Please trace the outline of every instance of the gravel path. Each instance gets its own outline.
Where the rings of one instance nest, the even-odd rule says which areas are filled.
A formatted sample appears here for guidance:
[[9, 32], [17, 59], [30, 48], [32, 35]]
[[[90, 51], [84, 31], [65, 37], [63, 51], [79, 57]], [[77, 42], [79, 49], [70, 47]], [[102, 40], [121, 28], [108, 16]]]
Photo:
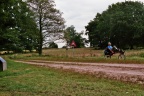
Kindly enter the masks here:
[[102, 77], [118, 80], [129, 82], [139, 83], [140, 84], [144, 84], [144, 64], [117, 64], [101, 63], [90, 63], [74, 62], [65, 62], [49, 61], [36, 60], [32, 60], [30, 61], [15, 61], [17, 62], [21, 62], [29, 64], [37, 65], [42, 66], [55, 68], [59, 68], [65, 70], [71, 70], [76, 72], [85, 73], [91, 74], [97, 77]]

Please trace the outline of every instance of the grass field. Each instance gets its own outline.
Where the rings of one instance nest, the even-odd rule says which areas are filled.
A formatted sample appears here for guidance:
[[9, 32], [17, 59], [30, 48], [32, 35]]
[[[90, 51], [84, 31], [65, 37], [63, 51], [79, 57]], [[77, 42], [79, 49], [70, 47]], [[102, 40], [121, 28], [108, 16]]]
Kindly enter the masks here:
[[42, 59], [52, 61], [64, 61], [81, 62], [98, 62], [115, 63], [135, 63], [144, 64], [144, 49], [140, 50], [127, 50], [125, 51], [126, 59], [127, 60], [118, 60], [118, 54], [114, 54], [110, 60], [109, 58], [107, 59], [105, 58], [103, 52], [104, 54], [104, 50], [95, 50], [91, 48], [77, 48], [75, 49], [67, 49], [69, 50], [63, 49], [49, 49], [43, 50], [43, 55], [41, 56], [37, 56], [39, 55], [35, 53], [19, 54], [10, 55], [9, 57], [13, 59]]
[[16, 63], [11, 60], [7, 60], [8, 66], [8, 70], [4, 71], [5, 72], [0, 72], [0, 96], [144, 96], [144, 86], [135, 84], [119, 82], [120, 81], [109, 80], [101, 78], [97, 78], [93, 76], [85, 74], [81, 74], [73, 72], [69, 70], [59, 70], [35, 66], [20, 63]]

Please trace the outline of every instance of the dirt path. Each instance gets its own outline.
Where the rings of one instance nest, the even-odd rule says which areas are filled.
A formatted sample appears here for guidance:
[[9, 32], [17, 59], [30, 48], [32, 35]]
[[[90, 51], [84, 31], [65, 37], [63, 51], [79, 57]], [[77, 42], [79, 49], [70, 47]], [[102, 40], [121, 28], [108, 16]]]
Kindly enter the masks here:
[[29, 61], [17, 61], [15, 62], [20, 62], [36, 65], [42, 66], [55, 68], [59, 68], [65, 70], [71, 70], [76, 72], [92, 74], [95, 76], [99, 77], [103, 77], [113, 79], [129, 82], [133, 82], [141, 84], [144, 84], [144, 64], [116, 64], [100, 63], [90, 63], [74, 62], [63, 62], [49, 61], [33, 60]]

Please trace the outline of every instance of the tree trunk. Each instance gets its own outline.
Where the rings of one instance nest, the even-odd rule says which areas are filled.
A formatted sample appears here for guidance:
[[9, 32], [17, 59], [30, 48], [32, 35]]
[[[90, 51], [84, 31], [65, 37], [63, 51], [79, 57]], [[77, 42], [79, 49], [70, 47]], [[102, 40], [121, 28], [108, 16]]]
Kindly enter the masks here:
[[[41, 15], [40, 13], [39, 21], [39, 32], [40, 36], [39, 47], [39, 55], [42, 55], [42, 52], [43, 40], [42, 27], [42, 15], [41, 17], [42, 13]], [[40, 9], [40, 12], [41, 14], [42, 9], [41, 11]], [[40, 5], [40, 7], [41, 7], [41, 6]]]
[[42, 45], [41, 41], [43, 40], [40, 40], [39, 48], [38, 52], [39, 50], [39, 55], [42, 55]]
[[134, 49], [132, 44], [131, 46], [130, 44], [130, 49]]

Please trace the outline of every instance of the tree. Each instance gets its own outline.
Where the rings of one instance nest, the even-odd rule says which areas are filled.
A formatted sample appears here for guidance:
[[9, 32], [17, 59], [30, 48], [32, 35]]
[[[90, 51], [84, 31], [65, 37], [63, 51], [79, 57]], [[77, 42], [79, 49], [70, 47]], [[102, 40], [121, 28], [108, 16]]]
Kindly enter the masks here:
[[142, 30], [143, 30], [144, 26], [143, 24], [144, 24], [143, 20], [144, 16], [144, 8], [143, 10], [144, 5], [142, 3], [138, 2], [134, 2], [128, 1], [129, 2], [117, 3], [116, 5], [112, 5], [111, 7], [108, 11], [115, 14], [111, 15], [111, 32], [110, 37], [112, 42], [116, 44], [120, 47], [121, 46], [125, 47], [128, 46], [132, 49], [133, 49], [133, 46], [139, 46], [139, 44], [141, 45], [142, 43], [140, 39], [142, 34], [144, 34]]
[[67, 44], [68, 47], [73, 40], [74, 40], [77, 46], [76, 45], [77, 48], [84, 47], [85, 43], [84, 45], [85, 41], [84, 43], [85, 39], [84, 37], [83, 39], [81, 35], [84, 34], [82, 32], [80, 33], [76, 32], [75, 28], [72, 24], [71, 26], [66, 28], [64, 32], [64, 38]]
[[[102, 14], [100, 14], [98, 13], [95, 18], [91, 21], [90, 20], [89, 24], [85, 27], [89, 36], [89, 40], [91, 44], [96, 46], [97, 45], [106, 46], [107, 42], [110, 41], [119, 47], [128, 47], [133, 48], [133, 46], [142, 46], [144, 45], [142, 37], [144, 33], [144, 20], [143, 22], [144, 14], [144, 7], [143, 3], [139, 2], [127, 1], [125, 2], [123, 2], [110, 5], [107, 10], [102, 12]], [[99, 41], [96, 41], [97, 40]]]
[[70, 42], [75, 39], [74, 38], [74, 37], [76, 33], [75, 27], [72, 25], [71, 26], [66, 28], [64, 31], [64, 38], [68, 46], [69, 46]]
[[55, 7], [54, 1], [52, 0], [27, 0], [28, 3], [31, 10], [34, 12], [35, 20], [37, 24], [37, 26], [39, 30], [39, 38], [38, 45], [39, 45], [38, 47], [39, 55], [43, 54], [42, 53], [42, 46], [46, 44], [54, 41], [57, 40], [61, 39], [63, 35], [62, 33], [64, 28], [64, 19], [62, 18], [62, 14], [59, 10], [58, 11]]
[[11, 41], [10, 40], [14, 37], [10, 36], [8, 37], [12, 37], [8, 39], [7, 37], [9, 30], [12, 30], [10, 28], [15, 26], [15, 22], [11, 15], [12, 15], [10, 11], [11, 9], [12, 4], [13, 6], [13, 2], [14, 1], [10, 0], [8, 2], [4, 0], [1, 0], [0, 3], [0, 7], [1, 5], [0, 10], [0, 18], [1, 16], [0, 20], [1, 24], [0, 22], [0, 35], [1, 33], [0, 38], [1, 50], [4, 49], [5, 49], [7, 43]]
[[[12, 50], [16, 52], [21, 50], [22, 51], [26, 45], [30, 44], [34, 44], [30, 42], [26, 43], [28, 44], [24, 43], [27, 39], [34, 38], [30, 40], [34, 41], [33, 42], [37, 40], [36, 35], [36, 23], [35, 23], [33, 18], [32, 17], [32, 12], [27, 8], [27, 4], [21, 0], [12, 0], [4, 1], [6, 0], [1, 0], [0, 3], [1, 8], [0, 9], [0, 17], [1, 15], [0, 22], [0, 39], [1, 49], [10, 50]], [[30, 37], [30, 34], [34, 34], [32, 35]], [[30, 30], [32, 31], [27, 31]]]
[[58, 45], [56, 43], [52, 42], [49, 44], [49, 48], [58, 48]]
[[[97, 45], [99, 41], [101, 41], [100, 35], [101, 36], [98, 32], [100, 31], [96, 30], [99, 28], [95, 28], [98, 26], [98, 21], [99, 21], [98, 17], [102, 16], [98, 13], [96, 18], [94, 18], [94, 20], [89, 22], [87, 26], [85, 26], [86, 30], [86, 35], [88, 35], [90, 44], [90, 47], [96, 47], [96, 43]], [[95, 34], [96, 33], [98, 34]]]
[[[16, 48], [22, 48], [22, 50], [26, 49], [27, 50], [32, 51], [32, 49], [37, 49], [37, 46], [35, 45], [38, 45], [38, 31], [33, 15], [34, 15], [32, 11], [27, 7], [27, 3], [20, 0], [17, 0], [17, 3], [16, 1], [14, 5], [13, 7], [15, 15], [14, 16], [16, 23], [16, 32], [17, 30], [19, 34], [18, 36], [19, 40], [18, 44]], [[17, 5], [19, 6], [14, 6]]]

